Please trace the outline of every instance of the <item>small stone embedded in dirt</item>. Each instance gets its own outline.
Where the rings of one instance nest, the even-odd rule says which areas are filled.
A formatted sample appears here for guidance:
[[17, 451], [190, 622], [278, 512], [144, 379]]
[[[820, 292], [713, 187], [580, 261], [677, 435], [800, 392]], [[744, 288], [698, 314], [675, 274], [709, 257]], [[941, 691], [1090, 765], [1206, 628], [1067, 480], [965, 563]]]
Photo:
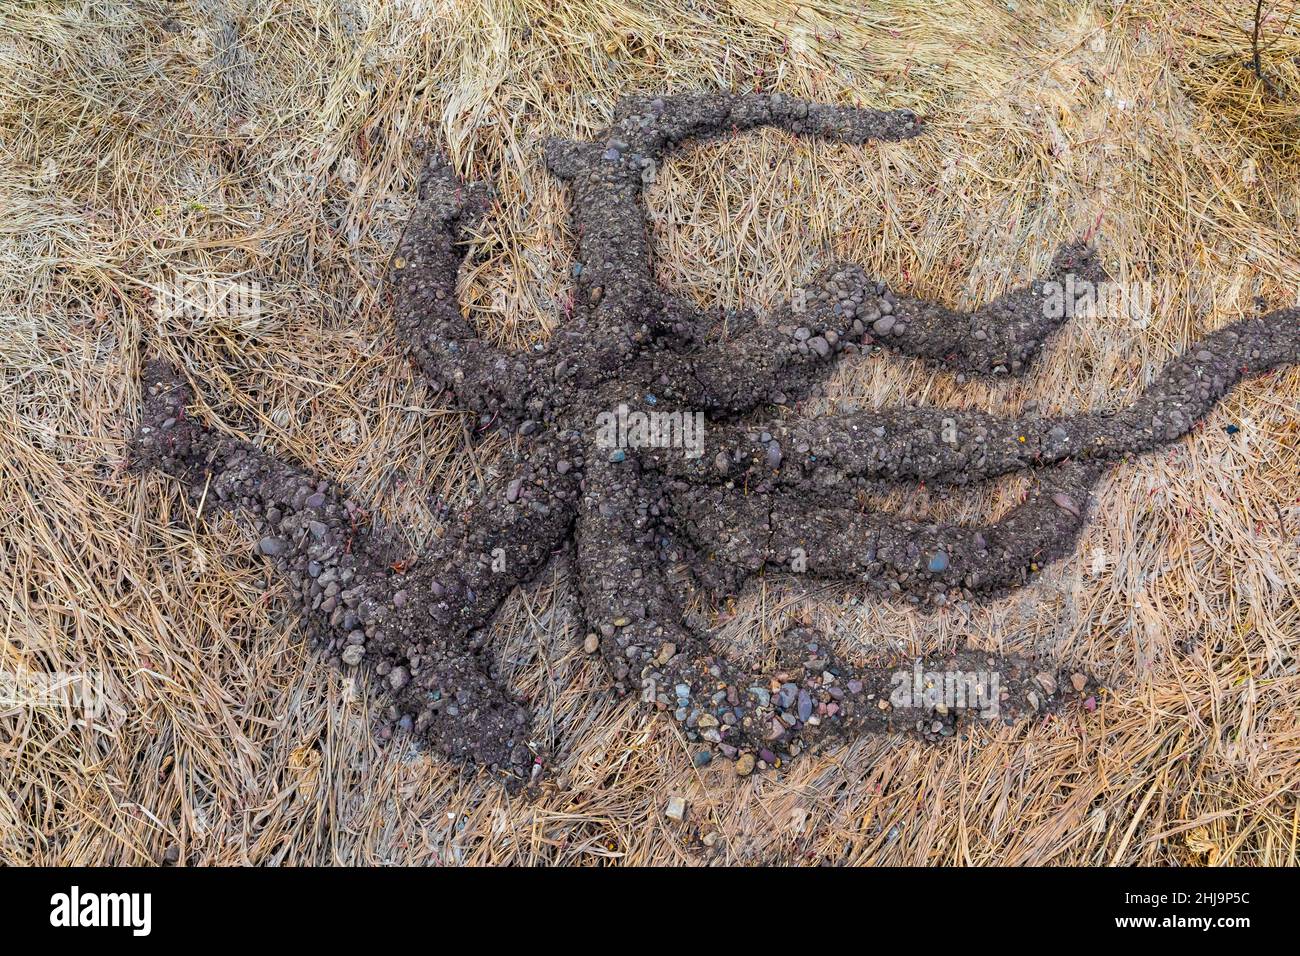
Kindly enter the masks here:
[[[811, 581], [840, 581], [925, 610], [1001, 597], [1074, 549], [1093, 487], [1114, 462], [1185, 436], [1239, 381], [1300, 361], [1300, 310], [1286, 309], [1225, 323], [1170, 361], [1127, 408], [1095, 413], [1014, 416], [903, 405], [798, 418], [797, 401], [814, 396], [843, 356], [887, 349], [975, 377], [1022, 375], [1075, 308], [1043, 309], [1048, 286], [1083, 287], [1106, 278], [1094, 251], [1078, 243], [1060, 248], [1038, 279], [968, 313], [893, 292], [858, 265], [834, 262], [807, 283], [801, 309], [788, 302], [766, 314], [700, 308], [656, 281], [641, 162], [659, 163], [684, 139], [769, 126], [851, 144], [907, 140], [923, 132], [914, 114], [819, 104], [763, 93], [624, 98], [609, 127], [589, 142], [555, 139], [544, 144], [546, 167], [571, 188], [576, 266], [574, 301], [546, 344], [516, 352], [479, 337], [457, 301], [457, 271], [490, 201], [485, 186], [462, 183], [440, 157], [429, 158], [414, 211], [390, 263], [395, 338], [427, 381], [477, 422], [477, 432], [508, 435], [504, 472], [419, 555], [399, 550], [400, 534], [372, 524], [370, 507], [343, 487], [200, 423], [186, 378], [159, 361], [144, 367], [144, 416], [131, 448], [132, 464], [174, 474], [205, 509], [235, 511], [298, 605], [303, 630], [323, 655], [370, 675], [387, 700], [385, 735], [402, 726], [440, 755], [493, 769], [513, 784], [535, 781], [546, 759], [531, 748], [533, 719], [487, 646], [485, 630], [514, 588], [536, 579], [555, 555], [570, 553], [584, 650], [600, 655], [612, 688], [679, 722], [689, 744], [734, 757], [740, 775], [752, 774], [760, 750], [779, 760], [864, 732], [951, 736], [957, 711], [933, 721], [934, 706], [892, 706], [888, 700], [897, 664], [849, 665], [819, 652], [818, 666], [806, 666], [815, 636], [798, 627], [780, 636], [786, 661], [773, 673], [757, 675], [727, 659], [686, 612], [690, 595], [730, 596], [762, 571], [789, 572]], [[859, 504], [880, 482], [959, 486], [1020, 471], [1036, 480], [1022, 504], [983, 526], [916, 521]], [[996, 717], [1007, 721], [1061, 701], [1029, 676], [1041, 669], [1023, 659], [959, 652], [920, 664], [1008, 669]], [[704, 426], [698, 446], [603, 441], [597, 418], [624, 408], [630, 414], [699, 415]]]
[[673, 796], [669, 798], [665, 812], [665, 816], [669, 819], [678, 822], [683, 821], [686, 813], [686, 802], [684, 798], [679, 796]]
[[1080, 510], [1078, 505], [1071, 496], [1062, 492], [1058, 492], [1052, 496], [1052, 501], [1059, 507], [1068, 512], [1076, 517], [1080, 516]]

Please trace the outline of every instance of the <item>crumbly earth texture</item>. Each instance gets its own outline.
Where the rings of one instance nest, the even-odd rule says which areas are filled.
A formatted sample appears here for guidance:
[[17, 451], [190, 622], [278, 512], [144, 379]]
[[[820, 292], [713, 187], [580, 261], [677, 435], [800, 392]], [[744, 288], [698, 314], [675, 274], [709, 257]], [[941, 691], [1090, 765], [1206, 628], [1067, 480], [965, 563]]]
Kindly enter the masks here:
[[[832, 266], [811, 283], [802, 299], [763, 315], [700, 311], [656, 283], [642, 192], [666, 152], [683, 140], [765, 126], [853, 143], [911, 138], [922, 131], [913, 114], [821, 105], [773, 94], [636, 97], [621, 100], [613, 124], [593, 142], [548, 141], [547, 167], [572, 185], [577, 292], [574, 310], [544, 346], [524, 353], [501, 350], [474, 334], [454, 294], [464, 238], [488, 207], [487, 189], [461, 183], [438, 157], [428, 161], [417, 207], [391, 262], [396, 332], [424, 375], [478, 419], [478, 430], [507, 429], [513, 434], [511, 473], [420, 555], [399, 554], [345, 488], [204, 427], [185, 413], [192, 394], [182, 373], [155, 361], [144, 368], [145, 409], [132, 449], [133, 464], [174, 474], [206, 508], [234, 508], [254, 526], [258, 549], [288, 581], [310, 641], [345, 668], [364, 668], [389, 697], [382, 737], [410, 731], [437, 753], [495, 770], [513, 783], [537, 778], [546, 758], [530, 744], [530, 712], [504, 686], [481, 635], [508, 594], [571, 545], [588, 650], [602, 657], [614, 686], [678, 720], [702, 763], [724, 753], [745, 773], [782, 762], [811, 745], [857, 733], [902, 731], [948, 737], [962, 707], [894, 699], [897, 673], [998, 673], [997, 707], [981, 706], [979, 716], [1010, 721], [1095, 696], [1093, 679], [977, 652], [858, 669], [835, 659], [816, 634], [797, 629], [783, 635], [776, 671], [745, 671], [716, 652], [682, 612], [690, 586], [731, 593], [764, 567], [859, 584], [925, 609], [1002, 595], [1072, 548], [1087, 515], [1091, 488], [1110, 462], [1180, 438], [1240, 380], [1300, 360], [1300, 311], [1288, 308], [1223, 326], [1168, 364], [1133, 405], [1118, 411], [1046, 418], [1002, 418], [984, 413], [900, 408], [799, 420], [793, 410], [845, 354], [890, 349], [979, 376], [1021, 374], [1074, 309], [1045, 307], [1047, 292], [1104, 278], [1094, 254], [1082, 244], [1061, 249], [1043, 278], [966, 314], [896, 294], [852, 264]], [[1037, 481], [1024, 502], [987, 527], [927, 524], [869, 510], [858, 501], [881, 482], [967, 483], [1023, 470]], [[600, 418], [622, 408], [627, 413], [704, 415], [703, 449], [600, 441]]]

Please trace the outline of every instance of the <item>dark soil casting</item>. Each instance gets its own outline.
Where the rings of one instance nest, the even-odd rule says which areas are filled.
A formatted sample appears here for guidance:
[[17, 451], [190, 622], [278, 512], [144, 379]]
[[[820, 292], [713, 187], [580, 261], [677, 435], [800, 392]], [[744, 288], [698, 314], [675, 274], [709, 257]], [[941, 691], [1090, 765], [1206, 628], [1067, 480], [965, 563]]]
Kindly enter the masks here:
[[[1045, 283], [1104, 278], [1093, 253], [1080, 245], [1062, 249], [1043, 278], [967, 314], [895, 294], [851, 264], [829, 268], [811, 284], [800, 310], [789, 304], [768, 315], [701, 312], [667, 293], [655, 281], [642, 192], [646, 171], [682, 140], [767, 126], [853, 143], [911, 138], [922, 131], [914, 115], [815, 104], [774, 94], [625, 98], [611, 127], [593, 142], [549, 141], [548, 168], [572, 185], [577, 285], [576, 308], [545, 346], [528, 352], [502, 351], [474, 334], [454, 296], [464, 237], [487, 208], [486, 188], [461, 184], [441, 159], [430, 160], [420, 183], [418, 205], [391, 262], [396, 332], [422, 372], [486, 427], [513, 431], [512, 471], [422, 555], [399, 556], [344, 487], [205, 428], [184, 412], [192, 397], [183, 375], [157, 362], [145, 367], [146, 407], [131, 453], [135, 466], [162, 468], [214, 506], [238, 509], [256, 530], [257, 548], [287, 580], [312, 643], [346, 668], [365, 668], [389, 697], [382, 737], [407, 730], [440, 754], [492, 768], [514, 782], [539, 776], [544, 758], [530, 743], [529, 711], [504, 688], [481, 634], [506, 596], [567, 546], [577, 549], [574, 574], [590, 652], [601, 655], [614, 687], [679, 720], [701, 763], [722, 752], [744, 773], [780, 762], [814, 744], [868, 731], [950, 736], [961, 705], [930, 698], [899, 703], [893, 675], [913, 672], [911, 661], [864, 669], [837, 661], [815, 633], [794, 629], [783, 635], [776, 670], [758, 674], [727, 661], [684, 619], [684, 592], [692, 585], [729, 594], [764, 567], [853, 582], [924, 608], [993, 597], [1025, 584], [1039, 568], [1071, 551], [1088, 509], [1090, 489], [1109, 463], [1184, 436], [1239, 380], [1300, 360], [1300, 311], [1289, 309], [1238, 321], [1208, 335], [1166, 366], [1134, 405], [1118, 411], [1020, 419], [927, 408], [848, 413], [802, 421], [786, 417], [844, 355], [887, 348], [978, 376], [1021, 374], [1072, 310], [1044, 308]], [[922, 523], [864, 509], [856, 498], [882, 481], [963, 483], [1032, 470], [1037, 488], [1005, 518], [983, 527]], [[921, 661], [923, 672], [998, 674], [996, 715], [1004, 721], [1051, 712], [1072, 696], [1093, 707], [1096, 684], [1086, 675], [1045, 670], [1027, 661], [968, 651]], [[704, 454], [677, 447], [608, 447], [596, 439], [598, 417], [624, 406], [626, 412], [704, 414]]]

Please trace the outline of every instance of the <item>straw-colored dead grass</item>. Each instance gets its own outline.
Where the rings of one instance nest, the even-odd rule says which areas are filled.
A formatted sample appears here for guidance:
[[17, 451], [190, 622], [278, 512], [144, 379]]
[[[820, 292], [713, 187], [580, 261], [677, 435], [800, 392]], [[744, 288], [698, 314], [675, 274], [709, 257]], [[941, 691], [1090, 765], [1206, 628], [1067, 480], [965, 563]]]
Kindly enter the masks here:
[[[665, 171], [653, 195], [664, 282], [707, 301], [772, 303], [829, 257], [854, 258], [909, 291], [970, 305], [1034, 274], [1057, 242], [1093, 229], [1113, 274], [1128, 282], [1154, 274], [1151, 322], [1112, 317], [1072, 322], [1027, 382], [986, 387], [886, 357], [845, 367], [825, 401], [1100, 408], [1129, 402], [1160, 365], [1198, 335], [1256, 307], [1296, 301], [1300, 177], [1286, 140], [1297, 101], [1256, 102], [1237, 62], [1253, 3], [733, 0], [715, 5], [545, 0], [195, 0], [187, 2], [8, 3], [0, 28], [0, 356], [0, 607], [3, 671], [100, 673], [111, 706], [91, 722], [52, 705], [0, 709], [0, 860], [10, 863], [151, 863], [172, 850], [189, 863], [1295, 863], [1300, 832], [1300, 608], [1300, 369], [1244, 386], [1188, 441], [1114, 470], [1077, 557], [997, 606], [924, 617], [831, 587], [806, 595], [774, 577], [714, 615], [720, 640], [757, 659], [781, 622], [802, 616], [832, 631], [843, 648], [912, 651], [961, 643], [1049, 655], [1093, 670], [1113, 688], [1098, 711], [937, 747], [878, 738], [798, 761], [785, 772], [740, 780], [725, 761], [697, 772], [672, 728], [604, 695], [599, 669], [580, 653], [562, 565], [512, 601], [496, 642], [520, 688], [540, 700], [538, 737], [558, 750], [557, 774], [531, 803], [399, 745], [381, 751], [370, 741], [367, 699], [298, 645], [278, 592], [232, 522], [194, 513], [165, 478], [128, 476], [119, 468], [140, 400], [137, 367], [146, 350], [183, 362], [201, 388], [203, 418], [348, 481], [416, 541], [437, 529], [436, 501], [460, 505], [475, 474], [495, 467], [490, 451], [465, 453], [465, 424], [417, 385], [388, 336], [380, 272], [410, 203], [421, 143], [443, 147], [465, 173], [495, 179], [501, 196], [464, 283], [467, 305], [486, 333], [520, 346], [546, 333], [567, 292], [566, 194], [540, 167], [538, 137], [593, 130], [621, 91], [753, 88], [922, 111], [931, 129], [920, 141], [861, 148], [799, 142], [773, 132], [692, 148]], [[192, 274], [260, 283], [260, 318], [159, 319], [152, 307], [159, 284]], [[898, 493], [895, 504], [973, 518], [1008, 507], [1017, 486], [941, 501], [931, 490]], [[1268, 63], [1279, 89], [1295, 95], [1300, 30], [1277, 25]], [[667, 795], [688, 798], [686, 825], [664, 819]]]

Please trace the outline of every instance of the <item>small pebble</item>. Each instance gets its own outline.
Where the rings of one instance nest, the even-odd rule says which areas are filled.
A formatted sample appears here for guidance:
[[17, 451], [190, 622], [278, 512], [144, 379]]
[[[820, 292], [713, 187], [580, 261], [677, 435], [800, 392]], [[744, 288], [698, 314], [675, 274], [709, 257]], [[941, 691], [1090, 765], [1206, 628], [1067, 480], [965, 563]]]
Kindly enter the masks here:
[[684, 798], [679, 796], [674, 796], [669, 798], [665, 811], [665, 817], [676, 822], [681, 822], [684, 818], [686, 811], [686, 802]]

